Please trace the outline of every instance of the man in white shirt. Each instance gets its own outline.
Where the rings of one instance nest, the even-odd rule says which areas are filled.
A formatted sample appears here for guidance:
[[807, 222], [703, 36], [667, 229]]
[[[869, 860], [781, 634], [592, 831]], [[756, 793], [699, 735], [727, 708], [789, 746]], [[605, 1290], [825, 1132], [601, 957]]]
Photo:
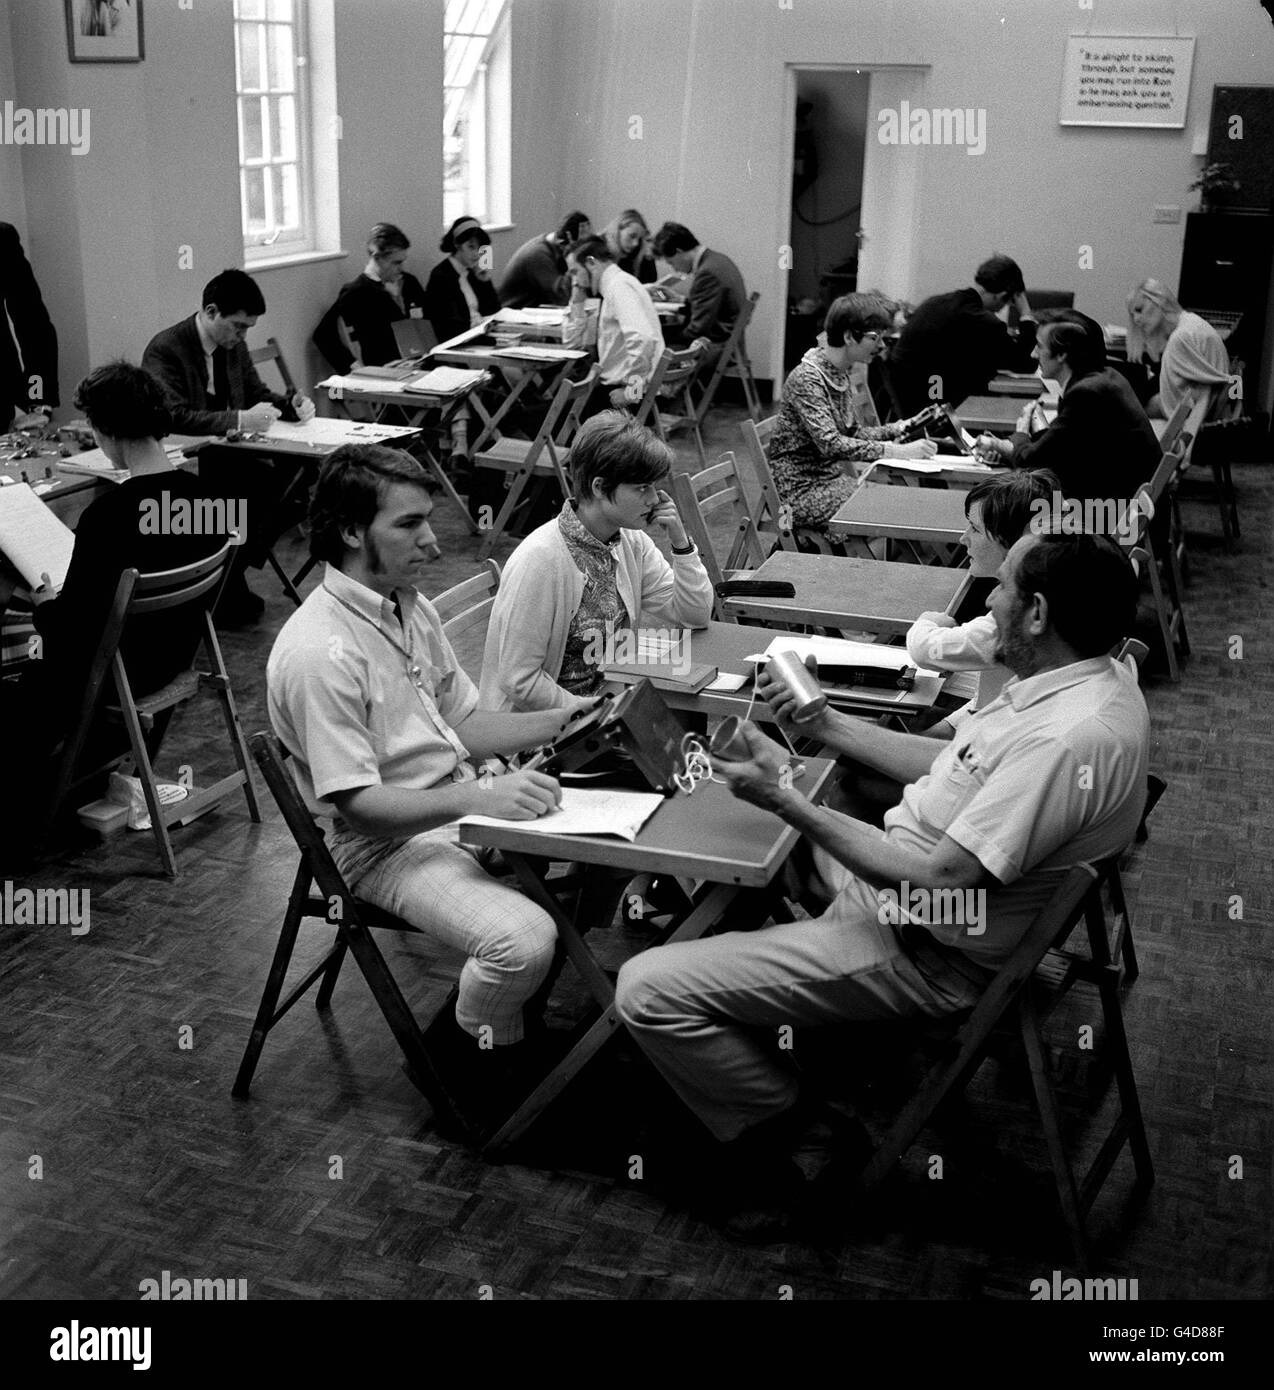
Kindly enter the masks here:
[[[973, 1006], [1072, 866], [1117, 855], [1133, 840], [1146, 801], [1149, 719], [1135, 676], [1107, 655], [1136, 616], [1137, 583], [1128, 560], [1108, 537], [1027, 534], [1009, 550], [988, 603], [998, 631], [997, 658], [1015, 674], [998, 697], [963, 723], [950, 743], [893, 731], [829, 710], [796, 728], [801, 734], [905, 784], [902, 801], [886, 815], [883, 830], [809, 802], [784, 776], [777, 746], [751, 725], [742, 726], [749, 754], [739, 761], [712, 760], [736, 795], [773, 811], [805, 835], [822, 879], [836, 897], [818, 918], [656, 948], [628, 961], [617, 980], [617, 1012], [657, 1067], [718, 1142], [708, 1162], [726, 1205], [727, 1230], [743, 1239], [775, 1239], [801, 1201], [800, 1173], [785, 1156], [806, 1123], [795, 1079], [765, 1039], [786, 1027], [943, 1016]], [[788, 729], [795, 702], [781, 681], [759, 678], [758, 690]], [[860, 1130], [855, 1160], [871, 1150]]]
[[652, 301], [640, 282], [617, 265], [605, 238], [593, 235], [573, 244], [566, 259], [573, 286], [564, 339], [566, 347], [586, 347], [587, 318], [586, 299], [601, 296], [602, 303], [597, 333], [599, 381], [585, 405], [583, 419], [609, 408], [634, 410], [641, 401], [650, 377], [664, 349], [663, 334]]

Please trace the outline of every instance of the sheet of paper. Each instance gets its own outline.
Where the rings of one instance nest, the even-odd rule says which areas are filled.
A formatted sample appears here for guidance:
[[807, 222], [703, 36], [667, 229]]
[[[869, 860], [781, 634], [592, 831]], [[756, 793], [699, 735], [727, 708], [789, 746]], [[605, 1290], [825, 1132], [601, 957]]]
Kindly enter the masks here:
[[615, 790], [563, 787], [561, 805], [557, 810], [532, 821], [513, 821], [479, 815], [466, 816], [459, 821], [459, 825], [515, 825], [520, 829], [547, 834], [615, 835], [631, 842], [665, 799], [660, 794]]
[[767, 659], [776, 652], [786, 650], [794, 651], [803, 659], [809, 655], [814, 655], [820, 665], [861, 666], [892, 670], [899, 670], [912, 664], [905, 648], [826, 637], [783, 634], [774, 638], [760, 656]]
[[496, 316], [496, 322], [501, 323], [533, 326], [556, 325], [565, 322], [566, 308], [545, 307], [525, 308], [502, 308]]
[[412, 428], [316, 416], [304, 424], [275, 421], [266, 432], [266, 438], [317, 446], [334, 448], [346, 443], [372, 443], [399, 438], [417, 433]]
[[575, 360], [584, 357], [585, 353], [579, 350], [545, 345], [520, 344], [515, 347], [494, 349], [495, 356], [517, 360], [557, 362]]
[[65, 580], [74, 547], [74, 534], [40, 499], [29, 484], [19, 483], [0, 490], [0, 548], [32, 589], [41, 585], [43, 574], [47, 573], [55, 590], [60, 590]]
[[485, 374], [482, 370], [467, 369], [446, 365], [441, 365], [411, 378], [407, 381], [407, 387], [412, 390], [442, 394], [454, 394], [470, 389], [480, 381]]
[[939, 454], [927, 460], [890, 458], [880, 461], [888, 468], [925, 474], [935, 474], [954, 468], [991, 472], [990, 466], [981, 463], [973, 458], [961, 455], [945, 455]]

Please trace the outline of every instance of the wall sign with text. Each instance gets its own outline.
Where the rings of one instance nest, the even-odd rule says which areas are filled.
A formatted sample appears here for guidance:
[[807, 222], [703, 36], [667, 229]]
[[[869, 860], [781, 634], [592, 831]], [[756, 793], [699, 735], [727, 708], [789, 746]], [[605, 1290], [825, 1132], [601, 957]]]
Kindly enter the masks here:
[[1070, 35], [1067, 40], [1059, 119], [1061, 125], [1080, 125], [1181, 128], [1185, 125], [1195, 38], [1189, 37]]

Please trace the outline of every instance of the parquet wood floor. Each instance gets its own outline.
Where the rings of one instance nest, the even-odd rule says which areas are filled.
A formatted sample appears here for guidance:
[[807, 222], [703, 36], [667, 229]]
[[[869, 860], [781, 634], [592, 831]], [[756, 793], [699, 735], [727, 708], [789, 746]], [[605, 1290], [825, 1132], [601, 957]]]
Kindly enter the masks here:
[[[1014, 1077], [989, 1066], [971, 1093], [909, 1156], [903, 1180], [881, 1201], [877, 1228], [830, 1257], [794, 1245], [735, 1247], [664, 1194], [659, 1153], [677, 1152], [678, 1116], [642, 1064], [614, 1050], [553, 1109], [515, 1162], [490, 1167], [438, 1137], [358, 974], [348, 966], [327, 1019], [303, 1003], [270, 1038], [248, 1103], [229, 1097], [295, 866], [294, 849], [272, 804], [257, 827], [233, 804], [176, 834], [181, 881], [164, 881], [148, 835], [65, 849], [27, 882], [91, 890], [91, 930], [4, 925], [0, 945], [0, 1297], [133, 1299], [146, 1277], [246, 1278], [251, 1299], [467, 1299], [489, 1284], [496, 1299], [773, 1299], [785, 1283], [802, 1299], [1024, 1299], [1030, 1280], [1068, 1263], [1039, 1135]], [[1227, 556], [1215, 539], [1216, 511], [1190, 503], [1186, 521], [1198, 529], [1187, 611], [1194, 651], [1180, 686], [1150, 682], [1155, 768], [1170, 784], [1128, 877], [1142, 971], [1124, 1005], [1159, 1182], [1136, 1208], [1126, 1205], [1132, 1165], [1123, 1157], [1093, 1215], [1099, 1273], [1139, 1278], [1142, 1298], [1270, 1297], [1273, 938], [1274, 690], [1274, 469], [1239, 467], [1243, 550]], [[264, 664], [271, 640], [291, 610], [270, 580], [253, 576], [269, 607], [260, 628], [223, 639], [247, 728], [265, 727]], [[419, 1017], [438, 1007], [458, 970], [459, 957], [419, 939], [381, 943]], [[205, 706], [179, 714], [160, 767], [229, 765]], [[428, 577], [435, 591], [475, 572], [471, 546], [442, 507], [436, 515], [444, 556]], [[1069, 1037], [1096, 1009], [1082, 999], [1068, 1006]], [[616, 961], [634, 944], [616, 927], [604, 944]], [[944, 1155], [945, 1179], [926, 1179], [927, 1154]], [[718, 424], [709, 446], [735, 447], [735, 430]], [[650, 1157], [642, 1181], [626, 1178], [633, 1153]], [[302, 936], [303, 961], [317, 959], [323, 940]], [[567, 1017], [580, 1002], [567, 991], [558, 1008]], [[1231, 659], [1231, 636], [1243, 638], [1243, 659]]]

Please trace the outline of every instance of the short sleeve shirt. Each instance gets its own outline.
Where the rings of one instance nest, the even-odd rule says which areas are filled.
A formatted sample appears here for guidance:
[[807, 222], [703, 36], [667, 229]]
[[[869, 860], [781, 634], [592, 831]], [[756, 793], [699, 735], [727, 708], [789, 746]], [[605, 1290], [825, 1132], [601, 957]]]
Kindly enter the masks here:
[[[330, 798], [337, 792], [380, 784], [424, 791], [445, 782], [469, 781], [477, 775], [465, 746], [454, 730], [477, 707], [478, 691], [459, 664], [432, 605], [413, 588], [395, 591], [402, 611], [401, 625], [392, 603], [329, 564], [324, 581], [286, 622], [272, 648], [267, 667], [268, 710], [276, 733], [293, 756], [301, 792], [315, 814], [333, 814]], [[365, 866], [394, 841], [369, 841], [353, 834], [336, 815], [334, 851], [344, 873]]]

